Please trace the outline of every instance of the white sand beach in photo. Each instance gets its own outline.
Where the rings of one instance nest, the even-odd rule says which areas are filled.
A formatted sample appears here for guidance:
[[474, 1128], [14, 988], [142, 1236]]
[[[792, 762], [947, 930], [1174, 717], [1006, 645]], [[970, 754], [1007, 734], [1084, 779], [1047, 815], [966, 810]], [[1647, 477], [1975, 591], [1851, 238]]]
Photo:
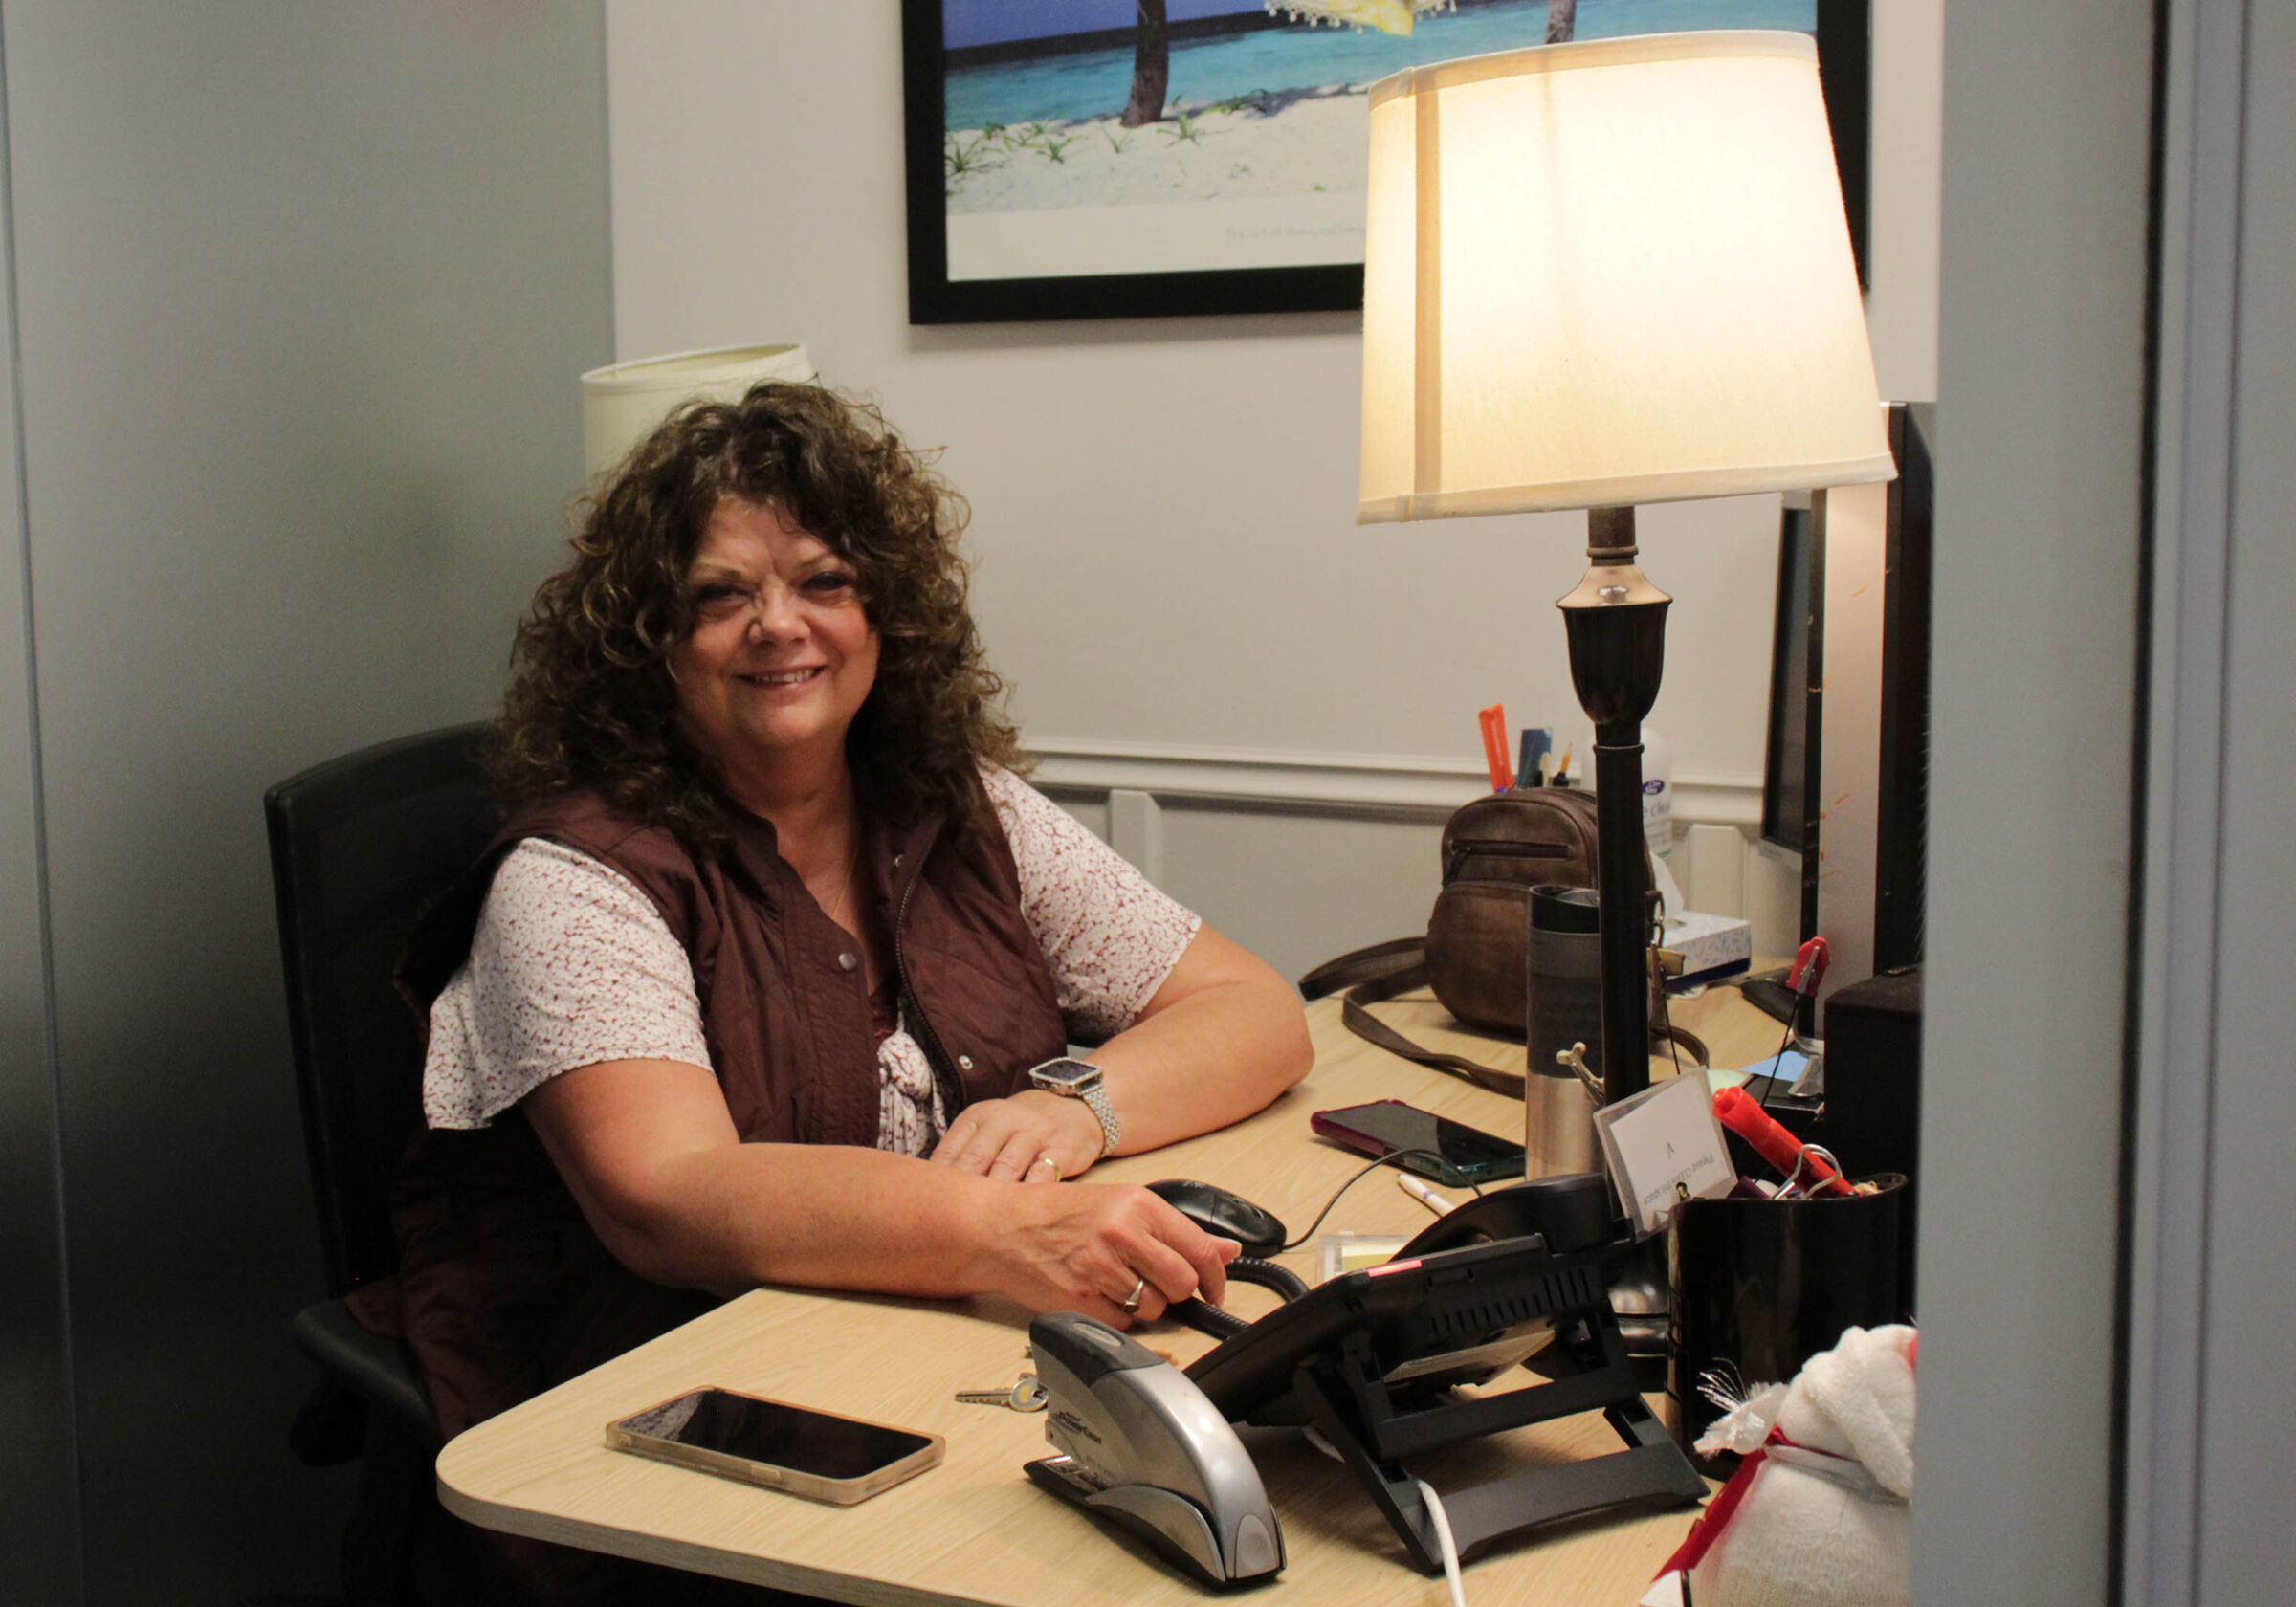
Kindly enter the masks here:
[[1182, 105], [1159, 123], [1124, 130], [1115, 116], [951, 133], [944, 141], [944, 171], [950, 214], [1040, 211], [1073, 207], [1099, 208], [1347, 193], [1359, 212], [1368, 163], [1367, 85], [1336, 85], [1318, 89], [1247, 97], [1215, 105]]

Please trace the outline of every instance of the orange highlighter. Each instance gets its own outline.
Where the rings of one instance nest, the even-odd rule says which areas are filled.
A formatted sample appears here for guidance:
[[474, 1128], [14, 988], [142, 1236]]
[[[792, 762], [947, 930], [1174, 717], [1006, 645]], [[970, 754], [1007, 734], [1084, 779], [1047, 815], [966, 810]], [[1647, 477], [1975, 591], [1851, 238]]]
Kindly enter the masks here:
[[1818, 1155], [1805, 1155], [1805, 1146], [1739, 1088], [1724, 1089], [1713, 1097], [1715, 1118], [1745, 1140], [1784, 1177], [1795, 1177], [1797, 1164], [1801, 1165], [1809, 1194], [1835, 1197], [1850, 1196], [1855, 1191]]
[[1507, 730], [1503, 704], [1494, 704], [1480, 711], [1478, 715], [1490, 781], [1494, 791], [1504, 791], [1512, 786], [1514, 781], [1508, 756]]

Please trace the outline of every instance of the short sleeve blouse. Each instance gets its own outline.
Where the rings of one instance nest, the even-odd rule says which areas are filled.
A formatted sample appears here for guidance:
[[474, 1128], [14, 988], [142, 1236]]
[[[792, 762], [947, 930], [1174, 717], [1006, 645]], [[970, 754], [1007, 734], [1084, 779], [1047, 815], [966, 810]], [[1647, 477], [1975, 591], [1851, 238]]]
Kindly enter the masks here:
[[[560, 1071], [607, 1061], [659, 1058], [712, 1069], [689, 958], [649, 899], [615, 870], [562, 844], [528, 838], [504, 857], [490, 887], [467, 959], [433, 1003], [423, 1090], [426, 1119], [433, 1128], [480, 1128]], [[1048, 959], [1071, 1038], [1103, 1038], [1133, 1024], [1202, 924], [1057, 805], [1008, 772], [988, 768], [982, 779], [1007, 837], [1019, 874], [1023, 918]], [[903, 1022], [879, 1046], [880, 1148], [924, 1154], [945, 1125], [929, 1062]]]

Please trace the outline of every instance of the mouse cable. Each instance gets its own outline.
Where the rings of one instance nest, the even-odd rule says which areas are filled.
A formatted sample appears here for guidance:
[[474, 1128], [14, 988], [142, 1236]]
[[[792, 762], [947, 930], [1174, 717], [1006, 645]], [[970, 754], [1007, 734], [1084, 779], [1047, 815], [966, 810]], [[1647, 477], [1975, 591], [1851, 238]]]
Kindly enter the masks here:
[[[1354, 1185], [1374, 1171], [1382, 1167], [1399, 1166], [1413, 1156], [1442, 1160], [1441, 1153], [1432, 1149], [1415, 1148], [1393, 1151], [1369, 1162], [1338, 1188], [1315, 1218], [1302, 1233], [1271, 1253], [1283, 1253], [1299, 1248], [1309, 1243], [1338, 1201]], [[1468, 1186], [1479, 1197], [1482, 1191], [1480, 1185], [1469, 1182]]]

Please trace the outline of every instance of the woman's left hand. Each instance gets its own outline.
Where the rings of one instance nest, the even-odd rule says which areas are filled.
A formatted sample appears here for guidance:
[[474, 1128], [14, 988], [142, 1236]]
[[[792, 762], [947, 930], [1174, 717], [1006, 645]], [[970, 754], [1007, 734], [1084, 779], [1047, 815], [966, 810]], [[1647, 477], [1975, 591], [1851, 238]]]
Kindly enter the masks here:
[[976, 1175], [1031, 1183], [1056, 1182], [1081, 1175], [1101, 1156], [1102, 1134], [1097, 1117], [1083, 1101], [1029, 1089], [1007, 1098], [985, 1100], [967, 1106], [956, 1118], [929, 1159]]

